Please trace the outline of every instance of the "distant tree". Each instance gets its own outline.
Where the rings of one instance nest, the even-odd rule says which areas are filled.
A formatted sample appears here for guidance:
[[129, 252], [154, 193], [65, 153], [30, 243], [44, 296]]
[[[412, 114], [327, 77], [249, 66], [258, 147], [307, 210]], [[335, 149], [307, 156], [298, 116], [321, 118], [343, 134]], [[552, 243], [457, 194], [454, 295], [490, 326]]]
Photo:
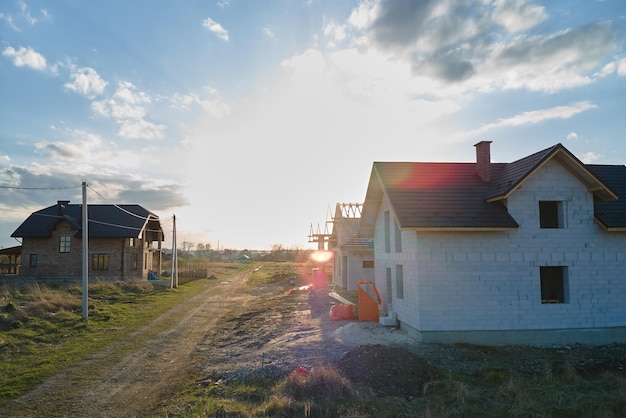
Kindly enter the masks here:
[[305, 248], [296, 244], [294, 245], [288, 249], [289, 254], [289, 258], [290, 260], [294, 260], [303, 259], [302, 254], [306, 252]]
[[191, 250], [194, 246], [194, 243], [187, 241], [183, 241], [181, 245], [182, 245], [182, 251], [188, 256]]
[[205, 258], [208, 254], [207, 255], [208, 252], [206, 247], [205, 244], [201, 243], [198, 243], [196, 247], [196, 254], [197, 256]]
[[278, 261], [283, 259], [285, 254], [285, 248], [282, 244], [278, 243], [271, 245], [271, 251], [275, 261]]

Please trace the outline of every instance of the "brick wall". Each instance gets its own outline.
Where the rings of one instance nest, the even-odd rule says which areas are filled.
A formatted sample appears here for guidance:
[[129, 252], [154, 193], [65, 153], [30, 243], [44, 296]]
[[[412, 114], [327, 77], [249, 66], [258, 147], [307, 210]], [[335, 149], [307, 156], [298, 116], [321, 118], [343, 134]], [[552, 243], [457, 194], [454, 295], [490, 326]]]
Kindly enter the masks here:
[[[22, 246], [22, 264], [20, 268], [20, 275], [28, 277], [41, 278], [82, 278], [82, 240], [74, 236], [76, 232], [68, 222], [63, 221], [58, 223], [50, 238], [24, 238]], [[89, 253], [88, 262], [90, 279], [94, 278], [127, 280], [147, 278], [148, 269], [152, 268], [152, 250], [144, 246], [142, 240], [136, 238], [134, 247], [129, 246], [129, 238], [90, 238], [89, 243]], [[109, 271], [94, 271], [92, 267], [92, 256], [95, 253], [109, 254]], [[71, 235], [70, 253], [61, 253], [59, 250], [60, 235]], [[37, 267], [30, 267], [30, 254], [37, 254]], [[137, 255], [137, 269], [133, 270], [132, 262], [133, 254]], [[148, 259], [148, 265], [144, 267], [144, 259]]]

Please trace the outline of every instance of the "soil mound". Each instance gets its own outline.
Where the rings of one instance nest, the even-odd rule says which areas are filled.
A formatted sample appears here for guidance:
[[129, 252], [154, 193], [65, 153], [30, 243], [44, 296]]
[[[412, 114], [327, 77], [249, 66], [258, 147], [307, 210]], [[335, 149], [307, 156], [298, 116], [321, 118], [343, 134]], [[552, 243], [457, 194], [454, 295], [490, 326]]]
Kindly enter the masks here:
[[362, 345], [346, 353], [340, 360], [337, 366], [340, 371], [351, 380], [367, 384], [376, 392], [382, 395], [416, 396], [420, 394], [424, 384], [434, 379], [438, 374], [437, 369], [415, 354], [405, 348], [385, 346], [378, 345]]

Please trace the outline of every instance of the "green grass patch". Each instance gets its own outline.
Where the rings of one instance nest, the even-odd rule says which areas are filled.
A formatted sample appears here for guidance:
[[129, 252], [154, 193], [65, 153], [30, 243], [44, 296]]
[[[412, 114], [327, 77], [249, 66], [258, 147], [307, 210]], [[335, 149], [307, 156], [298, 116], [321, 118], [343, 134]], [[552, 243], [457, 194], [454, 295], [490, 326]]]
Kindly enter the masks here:
[[299, 262], [283, 261], [285, 262], [259, 263], [251, 265], [251, 276], [248, 282], [249, 286], [260, 286], [270, 284], [282, 284], [285, 289], [292, 287], [289, 280], [291, 278], [295, 278], [294, 286], [300, 286], [312, 283], [312, 273], [313, 264]]
[[[112, 345], [117, 344], [107, 361], [110, 362], [141, 346], [146, 341], [171, 326], [178, 319], [174, 317], [163, 320], [159, 327], [154, 327], [148, 332], [137, 332], [140, 328], [174, 307], [203, 291], [213, 284], [208, 280], [199, 280], [182, 285], [175, 289], [154, 285], [148, 281], [132, 282], [97, 282], [89, 285], [88, 320], [82, 320], [82, 287], [76, 284], [9, 283], [5, 282], [0, 291], [0, 406], [35, 386], [49, 377]], [[224, 278], [235, 274], [246, 267], [233, 268], [229, 267], [215, 267]], [[135, 331], [133, 338], [125, 338]]]

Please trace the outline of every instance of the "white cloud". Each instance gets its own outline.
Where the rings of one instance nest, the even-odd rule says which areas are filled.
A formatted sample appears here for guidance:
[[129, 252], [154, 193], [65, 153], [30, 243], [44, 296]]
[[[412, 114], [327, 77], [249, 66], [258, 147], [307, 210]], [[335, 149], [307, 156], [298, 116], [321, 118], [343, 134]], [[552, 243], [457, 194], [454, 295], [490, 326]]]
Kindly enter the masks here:
[[262, 32], [269, 38], [275, 38], [275, 36], [274, 34], [269, 28], [265, 27], [263, 29], [262, 27]]
[[597, 154], [593, 152], [588, 152], [581, 155], [580, 158], [581, 161], [586, 164], [591, 164], [597, 161], [602, 158], [602, 155]]
[[117, 134], [122, 137], [129, 138], [156, 139], [160, 139], [164, 137], [165, 126], [161, 124], [157, 124], [141, 119], [123, 119], [118, 122], [120, 126]]
[[96, 95], [102, 94], [108, 83], [102, 79], [94, 69], [89, 67], [84, 67], [82, 68], [72, 68], [70, 73], [71, 83], [67, 83], [63, 86], [68, 89], [79, 93], [89, 97]]
[[111, 98], [92, 102], [91, 107], [95, 114], [108, 118], [112, 118], [119, 126], [117, 135], [127, 138], [139, 138], [146, 139], [163, 138], [165, 129], [165, 125], [161, 124], [156, 124], [145, 120], [146, 114], [146, 110], [143, 105], [149, 104], [151, 100], [150, 96], [144, 92], [138, 91], [132, 83], [125, 81], [118, 83], [118, 88]]
[[336, 46], [339, 43], [345, 40], [347, 36], [346, 29], [344, 25], [340, 25], [335, 22], [331, 20], [324, 23], [322, 30], [324, 35], [329, 39], [328, 46], [332, 48]]
[[533, 27], [547, 18], [547, 14], [543, 6], [537, 5], [535, 1], [521, 0], [495, 0], [493, 16], [495, 22], [503, 26], [510, 32], [519, 32]]
[[20, 15], [24, 21], [31, 25], [35, 25], [38, 21], [38, 19], [37, 19], [30, 14], [30, 11], [27, 5], [24, 1], [20, 1], [18, 2], [20, 9]]
[[151, 99], [149, 95], [144, 92], [136, 91], [136, 87], [131, 83], [127, 81], [122, 81], [118, 83], [118, 88], [115, 93], [113, 97], [121, 100], [127, 103], [134, 104], [139, 104], [150, 103]]
[[600, 78], [602, 78], [613, 74], [617, 74], [619, 76], [626, 76], [626, 58], [622, 58], [617, 60], [612, 61], [607, 64], [598, 72], [593, 76]]
[[103, 140], [102, 136], [80, 129], [55, 129], [53, 131], [56, 138], [52, 140], [43, 140], [35, 143], [35, 152], [43, 157], [48, 161], [54, 161], [55, 168], [47, 168], [41, 172], [59, 173], [86, 174], [101, 173], [126, 173], [129, 168], [138, 166], [148, 157], [143, 153], [134, 152], [130, 149], [120, 149], [112, 142]]
[[205, 114], [218, 119], [222, 118], [229, 114], [230, 110], [230, 106], [221, 98], [217, 90], [206, 85], [203, 90], [206, 92], [209, 97], [203, 97], [195, 93], [185, 94], [187, 95], [175, 94], [171, 101], [174, 108], [189, 111], [193, 104], [200, 106], [203, 110]]
[[566, 135], [566, 139], [571, 141], [579, 139], [578, 138], [578, 134], [575, 132], [571, 132]]
[[26, 66], [40, 71], [44, 71], [47, 65], [45, 57], [31, 48], [27, 48], [21, 47], [17, 50], [10, 46], [3, 50], [3, 55], [12, 59], [14, 65], [18, 67]]
[[212, 32], [220, 39], [224, 41], [228, 41], [229, 39], [228, 31], [222, 27], [222, 25], [218, 23], [209, 17], [208, 17], [202, 22], [202, 26]]
[[510, 118], [500, 119], [496, 122], [484, 125], [473, 131], [465, 133], [465, 136], [476, 136], [491, 130], [506, 127], [512, 127], [537, 124], [552, 119], [568, 119], [580, 113], [596, 108], [598, 106], [588, 101], [583, 101], [566, 106], [558, 106], [551, 108], [539, 110], [523, 112]]

